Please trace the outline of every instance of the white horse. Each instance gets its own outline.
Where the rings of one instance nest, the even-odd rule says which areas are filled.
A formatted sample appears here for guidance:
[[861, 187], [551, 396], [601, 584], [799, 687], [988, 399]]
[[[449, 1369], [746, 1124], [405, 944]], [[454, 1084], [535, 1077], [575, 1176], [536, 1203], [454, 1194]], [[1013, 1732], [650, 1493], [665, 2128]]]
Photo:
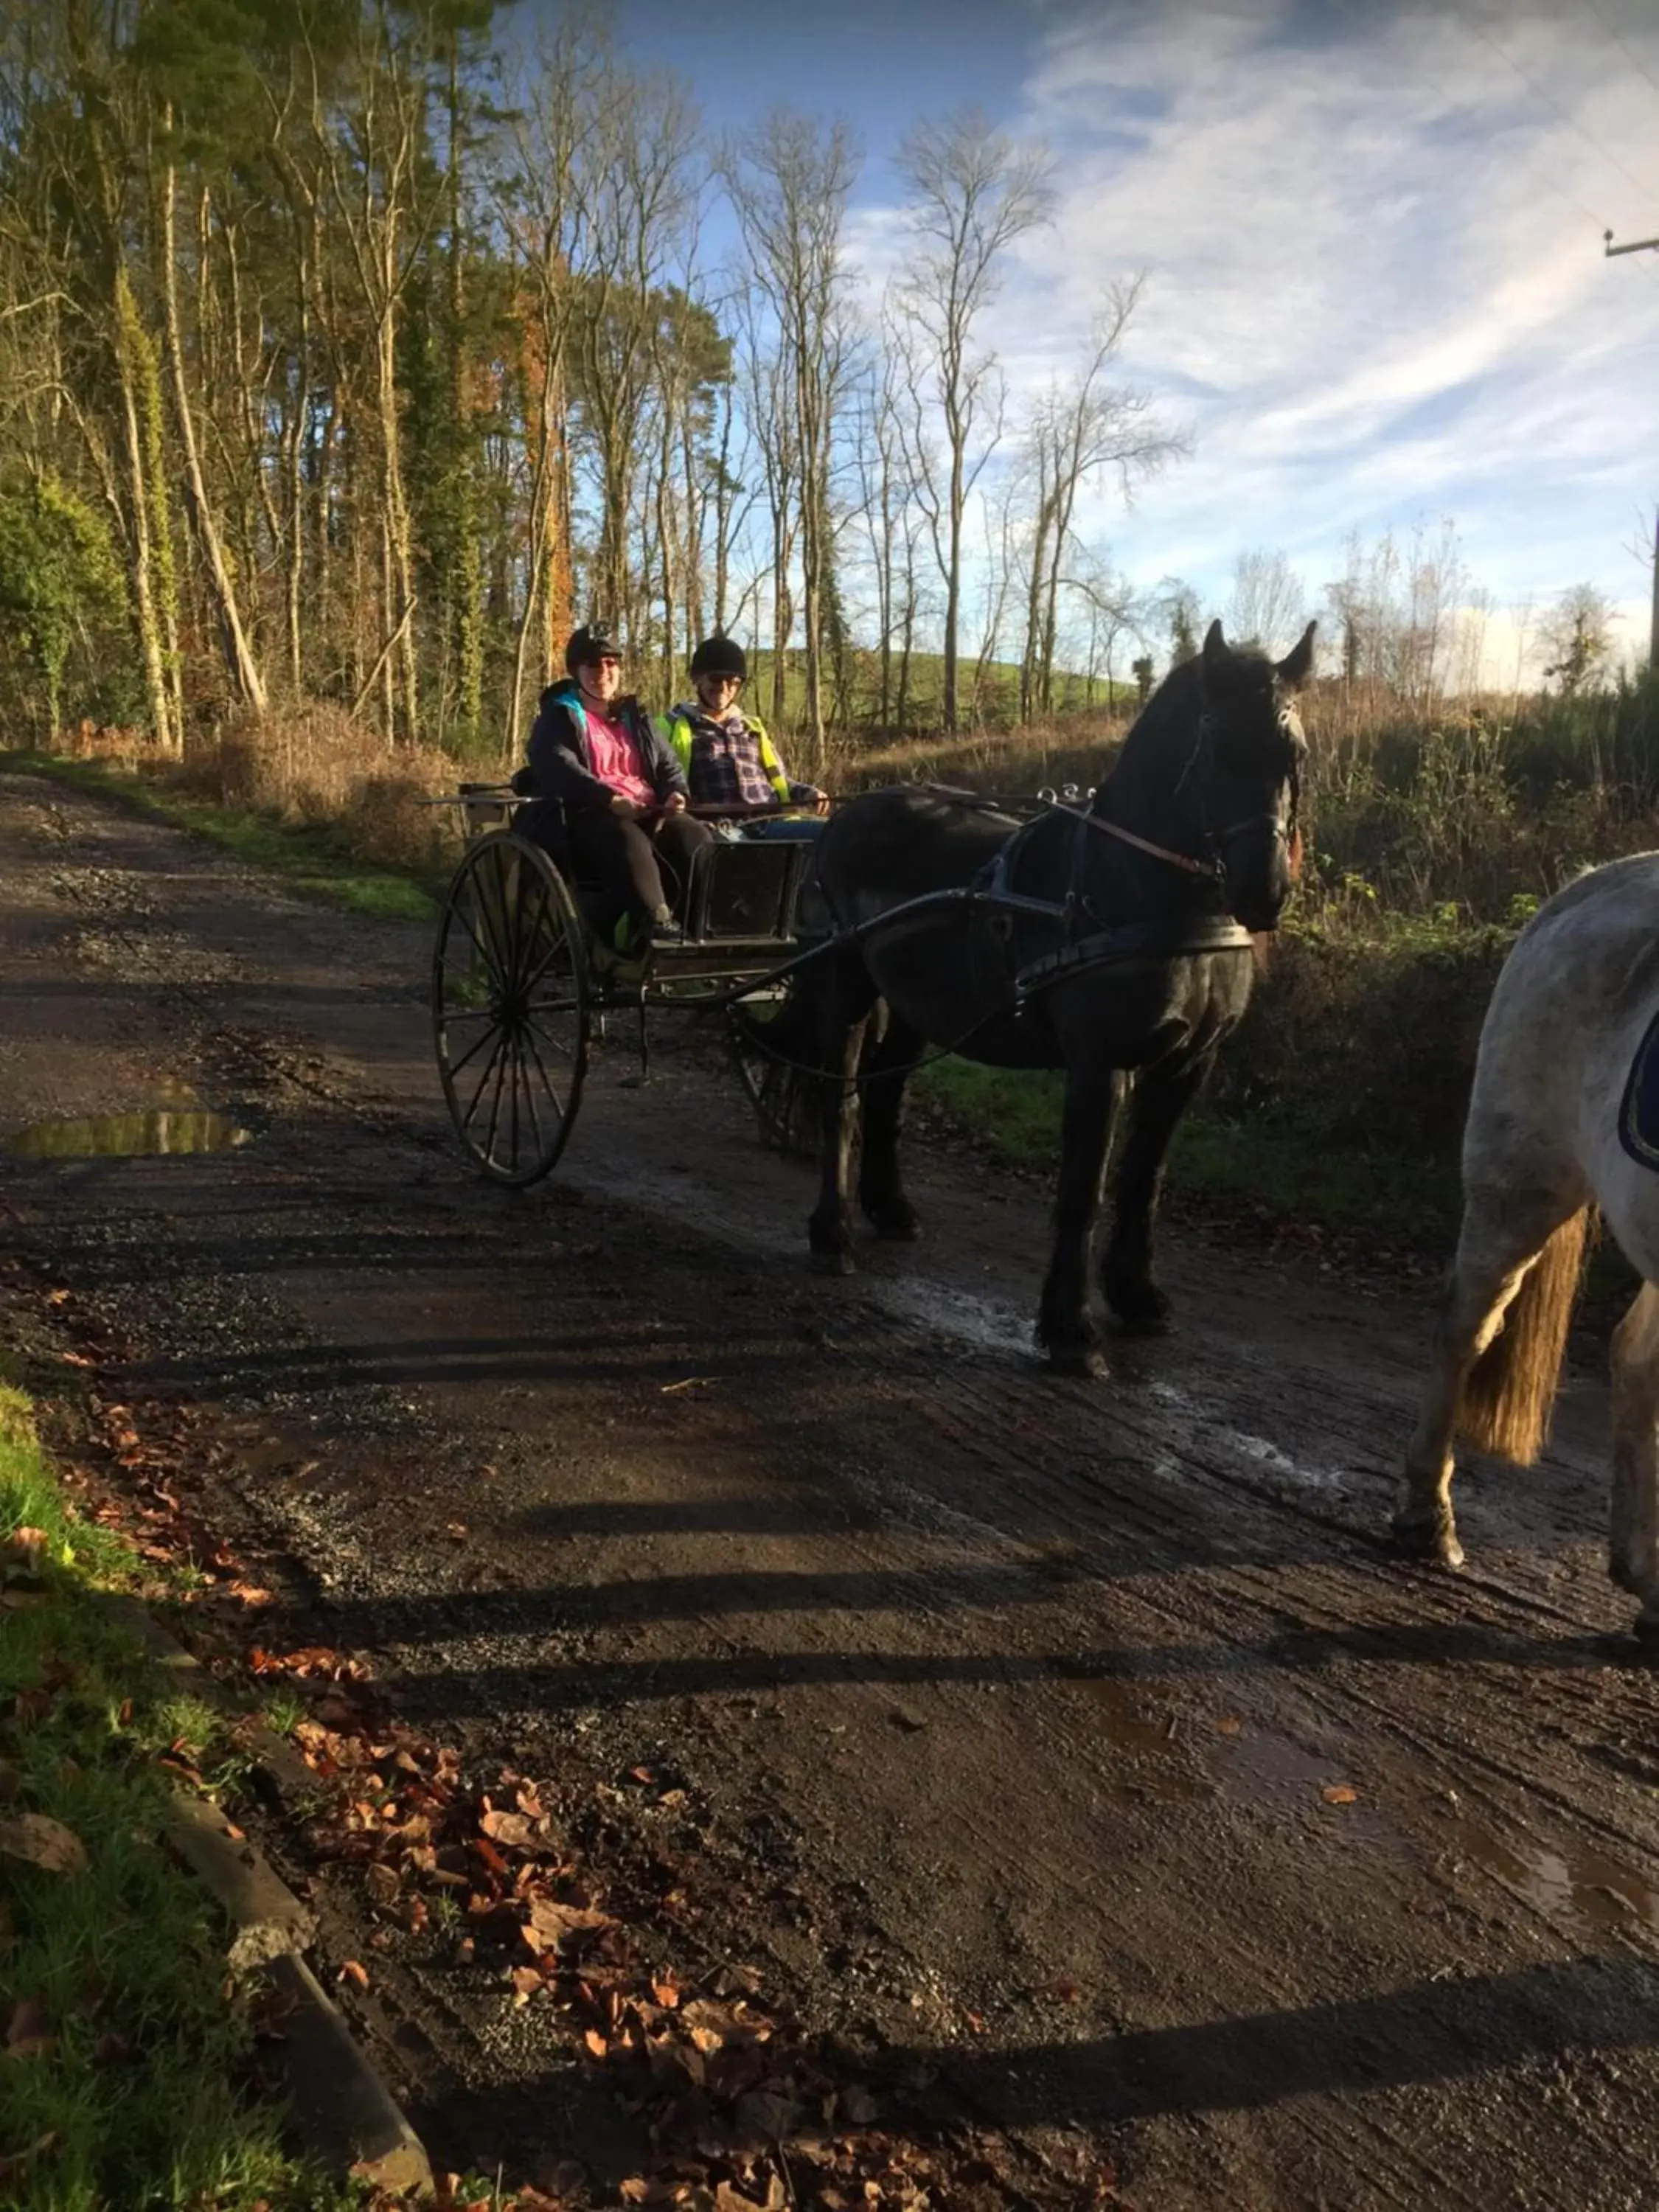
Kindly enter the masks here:
[[1557, 893], [1525, 927], [1500, 974], [1484, 1022], [1463, 1143], [1464, 1212], [1418, 1425], [1407, 1453], [1404, 1485], [1392, 1524], [1401, 1547], [1455, 1567], [1462, 1564], [1451, 1501], [1454, 1436], [1520, 1466], [1533, 1462], [1547, 1431], [1593, 1206], [1644, 1281], [1614, 1336], [1613, 1349], [1613, 1456], [1609, 1564], [1612, 1579], [1641, 1600], [1638, 1634], [1659, 1638], [1659, 1146], [1645, 1146], [1636, 1122], [1632, 1066], [1659, 1010], [1659, 852], [1596, 867]]

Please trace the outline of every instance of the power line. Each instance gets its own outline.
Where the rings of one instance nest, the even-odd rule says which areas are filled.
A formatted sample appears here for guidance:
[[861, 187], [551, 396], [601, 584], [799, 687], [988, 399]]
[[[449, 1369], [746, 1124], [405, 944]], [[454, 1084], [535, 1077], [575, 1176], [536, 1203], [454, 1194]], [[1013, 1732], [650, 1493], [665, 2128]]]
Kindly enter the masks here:
[[[1515, 159], [1536, 181], [1571, 206], [1600, 232], [1607, 228], [1607, 210], [1594, 211], [1555, 178], [1524, 155], [1517, 155]], [[1395, 49], [1388, 49], [1389, 57], [1399, 72], [1407, 76], [1437, 98], [1445, 97], [1445, 88]], [[1336, 0], [1336, 3], [1363, 32], [1372, 28], [1375, 20], [1361, 16], [1353, 0]]]
[[1579, 138], [1639, 191], [1650, 198], [1655, 196], [1656, 186], [1635, 177], [1621, 161], [1590, 134], [1524, 70], [1478, 20], [1472, 18], [1458, 18], [1498, 55], [1542, 105], [1565, 123]]
[[1659, 78], [1655, 77], [1626, 42], [1622, 35], [1602, 15], [1597, 0], [1588, 0], [1593, 13], [1629, 64], [1659, 93]]

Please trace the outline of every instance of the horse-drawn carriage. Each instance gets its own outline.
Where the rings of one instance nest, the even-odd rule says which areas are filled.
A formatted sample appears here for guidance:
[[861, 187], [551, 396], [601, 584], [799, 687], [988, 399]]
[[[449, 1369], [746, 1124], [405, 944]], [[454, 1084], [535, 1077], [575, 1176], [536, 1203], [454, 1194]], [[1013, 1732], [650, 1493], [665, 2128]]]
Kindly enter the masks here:
[[[766, 998], [790, 1013], [791, 1069], [823, 1080], [823, 1176], [809, 1236], [820, 1264], [850, 1267], [849, 1162], [861, 1122], [858, 1202], [879, 1235], [916, 1233], [897, 1165], [899, 1104], [907, 1075], [939, 1044], [994, 1064], [1065, 1069], [1054, 1243], [1036, 1321], [1038, 1341], [1061, 1372], [1102, 1371], [1088, 1269], [1113, 1123], [1127, 1097], [1112, 1232], [1097, 1267], [1100, 1291], [1122, 1329], [1158, 1332], [1168, 1310], [1152, 1268], [1152, 1219], [1169, 1139], [1249, 998], [1253, 936], [1275, 928], [1298, 865], [1297, 799], [1304, 747], [1292, 700], [1311, 672], [1313, 625], [1284, 661], [1229, 647], [1215, 623], [1199, 659], [1175, 671], [1143, 711], [1086, 807], [1050, 799], [1023, 823], [969, 794], [913, 789], [868, 793], [825, 824], [769, 818], [761, 836], [736, 822], [696, 857], [681, 939], [629, 963], [599, 942], [566, 874], [514, 826], [511, 787], [468, 787], [457, 794], [468, 842], [444, 908], [434, 962], [433, 1013], [441, 1078], [462, 1146], [484, 1173], [511, 1185], [532, 1183], [555, 1165], [573, 1127], [595, 1024], [615, 1009], [653, 1007], [726, 1011]], [[1486, 1019], [1464, 1149], [1468, 1194], [1458, 1255], [1394, 1528], [1404, 1549], [1461, 1564], [1451, 1497], [1454, 1433], [1522, 1463], [1539, 1449], [1560, 1366], [1589, 1211], [1599, 1206], [1644, 1284], [1614, 1341], [1613, 1577], [1641, 1599], [1640, 1632], [1659, 1643], [1659, 1026], [1652, 1010], [1659, 855], [1611, 862], [1557, 893], [1527, 927], [1505, 968]], [[767, 1134], [781, 1135], [779, 1029], [732, 1021], [740, 1070]], [[818, 912], [800, 927], [808, 885]]]
[[[1272, 930], [1291, 886], [1302, 739], [1292, 702], [1311, 667], [1312, 626], [1284, 661], [1229, 647], [1216, 623], [1198, 659], [1175, 671], [1138, 717], [1097, 790], [1076, 805], [1049, 795], [1021, 819], [973, 794], [914, 787], [863, 794], [823, 822], [732, 820], [695, 856], [678, 936], [636, 962], [613, 952], [583, 915], [581, 887], [512, 822], [518, 800], [510, 787], [471, 787], [457, 795], [469, 839], [444, 908], [434, 962], [433, 1012], [440, 1077], [461, 1145], [485, 1174], [510, 1185], [531, 1184], [554, 1167], [574, 1126], [596, 1023], [628, 1009], [637, 1014], [642, 1057], [651, 1009], [725, 1012], [764, 1133], [781, 1136], [793, 1089], [773, 1072], [802, 1076], [820, 1103], [822, 1187], [808, 1231], [816, 1264], [839, 1273], [853, 1267], [853, 1204], [884, 1237], [909, 1239], [918, 1226], [898, 1169], [899, 1109], [908, 1076], [941, 1049], [1003, 1066], [1063, 1068], [1066, 1082], [1054, 1254], [1042, 1297], [1037, 1334], [1054, 1366], [1098, 1372], [1100, 1337], [1089, 1308], [1088, 1262], [1115, 1111], [1129, 1094], [1114, 1230], [1100, 1268], [1103, 1293], [1124, 1328], [1161, 1328], [1165, 1304], [1152, 1274], [1152, 1221], [1169, 1139], [1250, 995], [1252, 933]], [[779, 1018], [763, 1026], [753, 1009], [769, 996]], [[801, 928], [805, 896], [817, 906], [811, 930]]]
[[[483, 1174], [513, 1187], [532, 1184], [551, 1171], [572, 1132], [596, 1030], [615, 1015], [635, 1017], [642, 1073], [647, 1064], [649, 1012], [729, 1012], [738, 994], [763, 1009], [787, 987], [772, 979], [799, 949], [802, 891], [819, 822], [808, 818], [708, 812], [716, 834], [696, 854], [684, 902], [683, 936], [641, 957], [619, 953], [590, 925], [586, 889], [513, 823], [522, 801], [511, 786], [465, 784], [455, 796], [466, 846], [444, 904], [434, 955], [432, 1012], [437, 1066], [460, 1145]], [[749, 1026], [732, 1019], [726, 1030], [738, 1073], [766, 1131], [777, 1088]]]

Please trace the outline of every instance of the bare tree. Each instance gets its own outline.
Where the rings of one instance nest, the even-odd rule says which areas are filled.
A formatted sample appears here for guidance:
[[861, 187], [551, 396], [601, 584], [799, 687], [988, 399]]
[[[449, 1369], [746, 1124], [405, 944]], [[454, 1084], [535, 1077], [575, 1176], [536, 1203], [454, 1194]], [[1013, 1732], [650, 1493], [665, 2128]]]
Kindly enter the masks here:
[[553, 664], [553, 633], [569, 621], [572, 583], [568, 530], [568, 417], [567, 361], [579, 308], [586, 236], [580, 167], [591, 155], [591, 115], [603, 104], [609, 57], [580, 30], [562, 27], [543, 44], [512, 123], [514, 162], [495, 181], [496, 205], [517, 258], [524, 304], [522, 349], [526, 499], [525, 574], [514, 643], [509, 708], [511, 743], [516, 752], [524, 720], [531, 640], [540, 616], [545, 643], [542, 676]]
[[422, 181], [425, 115], [424, 57], [389, 0], [375, 0], [359, 21], [348, 93], [337, 117], [330, 113], [317, 53], [311, 52], [310, 118], [313, 140], [326, 165], [334, 203], [373, 337], [373, 395], [380, 467], [380, 606], [384, 641], [359, 691], [358, 704], [380, 683], [383, 726], [388, 743], [401, 731], [413, 743], [419, 730], [419, 685], [414, 626], [413, 541], [403, 459], [402, 401], [398, 377], [398, 342], [404, 299], [412, 268], [441, 210], [441, 197]]
[[[911, 252], [892, 296], [906, 328], [907, 379], [916, 410], [915, 442], [919, 489], [925, 488], [929, 529], [945, 590], [943, 720], [948, 730], [958, 726], [957, 659], [966, 505], [975, 482], [1002, 432], [1001, 381], [994, 354], [976, 349], [977, 325], [1000, 289], [1005, 252], [1018, 239], [1048, 218], [1052, 204], [1048, 157], [1041, 150], [1017, 148], [975, 109], [918, 124], [902, 144], [898, 164], [910, 188]], [[942, 459], [933, 453], [933, 422], [944, 440]]]
[[1141, 293], [1143, 278], [1112, 287], [1095, 322], [1088, 357], [1067, 386], [1052, 385], [1031, 408], [1024, 442], [1025, 464], [1032, 496], [1031, 540], [1029, 562], [1025, 643], [1021, 660], [1021, 718], [1052, 711], [1054, 656], [1061, 575], [1072, 546], [1073, 520], [1079, 491], [1102, 471], [1115, 471], [1126, 504], [1136, 483], [1188, 449], [1184, 437], [1161, 424], [1145, 393], [1103, 383], [1106, 368], [1118, 352]]
[[750, 264], [775, 329], [780, 365], [775, 390], [792, 413], [801, 573], [806, 723], [816, 764], [822, 765], [824, 732], [823, 665], [833, 533], [830, 486], [831, 448], [854, 349], [842, 242], [847, 205], [858, 171], [858, 156], [849, 127], [839, 121], [825, 125], [780, 108], [727, 147], [722, 170], [742, 230]]
[[[203, 465], [187, 372], [177, 282], [179, 258], [175, 233], [177, 185], [173, 146], [174, 123], [171, 103], [165, 103], [159, 119], [159, 143], [150, 149], [159, 171], [156, 185], [161, 228], [159, 261], [162, 283], [164, 348], [183, 453], [188, 514], [198, 539], [222, 639], [228, 670], [237, 696], [259, 715], [266, 710], [265, 688], [244, 620]], [[199, 235], [202, 263], [205, 265], [209, 230], [206, 215], [207, 194], [204, 192]]]
[[1128, 579], [1115, 573], [1105, 556], [1084, 554], [1061, 583], [1081, 603], [1086, 613], [1088, 643], [1086, 675], [1088, 703], [1092, 705], [1095, 682], [1103, 679], [1107, 688], [1107, 704], [1113, 703], [1113, 657], [1121, 640], [1126, 637], [1139, 642], [1145, 636], [1146, 611]]
[[1274, 640], [1291, 637], [1303, 627], [1305, 594], [1303, 582], [1280, 549], [1256, 548], [1241, 553], [1234, 562], [1233, 586], [1224, 623], [1231, 641], [1269, 647]]
[[643, 627], [630, 553], [630, 523], [639, 513], [639, 486], [646, 454], [642, 433], [653, 398], [661, 317], [694, 213], [699, 180], [690, 90], [666, 73], [635, 76], [611, 72], [595, 96], [589, 156], [578, 170], [588, 251], [583, 312], [575, 326], [574, 365], [580, 395], [580, 419], [598, 497], [599, 530], [590, 571], [590, 599], [632, 635]]

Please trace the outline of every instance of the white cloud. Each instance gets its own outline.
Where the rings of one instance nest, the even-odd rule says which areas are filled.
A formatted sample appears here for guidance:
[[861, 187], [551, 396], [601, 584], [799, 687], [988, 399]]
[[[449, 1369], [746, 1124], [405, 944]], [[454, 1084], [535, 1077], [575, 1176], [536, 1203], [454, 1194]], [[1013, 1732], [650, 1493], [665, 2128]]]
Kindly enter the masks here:
[[[1140, 577], [1182, 572], [1217, 600], [1242, 546], [1278, 544], [1304, 568], [1313, 593], [1338, 568], [1342, 538], [1455, 516], [1474, 574], [1504, 604], [1586, 580], [1641, 610], [1646, 585], [1628, 547], [1634, 514], [1659, 488], [1659, 253], [1603, 259], [1601, 228], [1631, 238], [1659, 232], [1659, 15], [1638, 0], [1595, 0], [1595, 12], [1337, 4], [1133, 5], [1085, 7], [1053, 23], [1024, 86], [1013, 127], [1041, 133], [1055, 150], [1060, 203], [1053, 229], [1023, 244], [989, 329], [1017, 391], [1031, 389], [1074, 355], [1103, 285], [1139, 267], [1152, 276], [1123, 367], [1194, 432], [1196, 456], [1148, 488], [1128, 519], [1101, 495], [1086, 524]], [[902, 244], [891, 210], [863, 215], [855, 247], [869, 273], [890, 267]]]

